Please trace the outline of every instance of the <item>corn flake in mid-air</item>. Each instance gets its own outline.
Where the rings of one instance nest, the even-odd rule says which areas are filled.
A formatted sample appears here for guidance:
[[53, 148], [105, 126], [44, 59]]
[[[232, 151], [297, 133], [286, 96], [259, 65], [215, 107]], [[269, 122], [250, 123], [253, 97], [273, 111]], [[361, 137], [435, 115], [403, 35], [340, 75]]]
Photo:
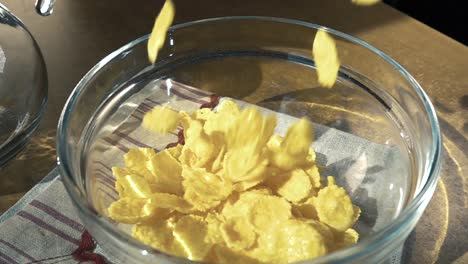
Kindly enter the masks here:
[[157, 106], [151, 110], [145, 115], [143, 119], [142, 126], [156, 133], [165, 133], [173, 131], [177, 128], [179, 121], [179, 117], [178, 113], [171, 109], [165, 106]]
[[352, 3], [356, 5], [365, 6], [370, 6], [378, 3], [382, 1], [380, 0], [351, 0]]
[[315, 62], [317, 69], [318, 79], [319, 83], [325, 87], [329, 88], [333, 86], [337, 78], [340, 64], [337, 51], [335, 42], [331, 36], [325, 31], [320, 29], [317, 32], [314, 40], [312, 52]]
[[172, 23], [175, 15], [175, 8], [173, 2], [170, 0], [166, 0], [158, 16], [155, 21], [153, 29], [148, 40], [147, 49], [150, 62], [154, 64], [155, 63], [160, 49], [163, 47], [168, 29]]

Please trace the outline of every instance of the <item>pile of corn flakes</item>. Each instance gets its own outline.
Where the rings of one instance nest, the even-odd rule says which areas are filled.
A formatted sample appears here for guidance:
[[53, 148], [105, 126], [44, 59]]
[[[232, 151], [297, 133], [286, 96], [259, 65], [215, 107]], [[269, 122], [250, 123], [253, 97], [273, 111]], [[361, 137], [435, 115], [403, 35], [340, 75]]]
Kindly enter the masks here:
[[358, 242], [358, 234], [352, 227], [359, 216], [360, 210], [341, 187], [337, 186], [333, 177], [328, 177], [326, 186], [321, 178], [315, 160], [315, 154], [312, 148], [313, 132], [311, 123], [305, 119], [301, 119], [289, 127], [284, 137], [274, 134], [277, 120], [275, 115], [265, 116], [255, 107], [248, 107], [242, 110], [233, 101], [225, 100], [213, 111], [207, 108], [198, 110], [193, 113], [177, 112], [163, 106], [156, 107], [145, 116], [143, 126], [157, 133], [166, 133], [182, 126], [186, 143], [157, 152], [150, 148], [135, 148], [124, 155], [125, 168], [113, 168], [119, 199], [111, 204], [108, 210], [109, 217], [121, 223], [133, 224], [132, 237], [163, 252], [193, 260], [214, 263], [288, 263], [318, 257]]

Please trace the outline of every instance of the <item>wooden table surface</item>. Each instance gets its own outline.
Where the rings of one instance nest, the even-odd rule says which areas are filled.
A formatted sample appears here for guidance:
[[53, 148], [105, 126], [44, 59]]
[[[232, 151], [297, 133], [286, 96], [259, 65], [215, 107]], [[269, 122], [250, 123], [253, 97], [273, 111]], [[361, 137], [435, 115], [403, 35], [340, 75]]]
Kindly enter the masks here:
[[[429, 95], [437, 110], [443, 133], [445, 154], [441, 178], [434, 196], [423, 216], [406, 243], [403, 257], [404, 263], [468, 263], [468, 222], [468, 156], [468, 48], [444, 35], [384, 4], [366, 8], [353, 6], [347, 0], [263, 0], [241, 1], [209, 0], [200, 1], [176, 0], [177, 8], [176, 23], [204, 18], [239, 15], [257, 15], [293, 18], [324, 25], [361, 38], [388, 54], [406, 68], [420, 83]], [[47, 65], [49, 81], [49, 96], [47, 109], [39, 127], [27, 148], [5, 167], [0, 169], [0, 214], [11, 206], [55, 166], [55, 137], [58, 118], [66, 99], [80, 78], [104, 56], [133, 39], [148, 33], [162, 4], [161, 0], [136, 0], [132, 1], [114, 0], [62, 0], [57, 2], [54, 14], [49, 17], [41, 17], [35, 14], [32, 0], [0, 0], [28, 26], [42, 50]]]

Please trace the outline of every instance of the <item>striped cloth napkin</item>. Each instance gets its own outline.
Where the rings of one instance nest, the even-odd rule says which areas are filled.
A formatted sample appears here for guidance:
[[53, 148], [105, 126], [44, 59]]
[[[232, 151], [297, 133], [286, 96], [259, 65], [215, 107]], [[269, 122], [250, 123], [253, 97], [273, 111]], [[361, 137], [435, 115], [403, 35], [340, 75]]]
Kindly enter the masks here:
[[[59, 170], [55, 168], [14, 206], [0, 217], [0, 263], [79, 263], [83, 262], [96, 263], [128, 263], [127, 259], [115, 259], [106, 255], [105, 251], [96, 244], [79, 219], [69, 198], [59, 174]], [[100, 197], [94, 203], [98, 210], [105, 210], [111, 202], [118, 198], [114, 186], [115, 180], [112, 175], [110, 166], [123, 166], [122, 155], [132, 148], [139, 147], [151, 147], [157, 150], [165, 148], [169, 144], [178, 141], [178, 132], [156, 139], [140, 127], [143, 115], [155, 106], [167, 103], [176, 110], [193, 111], [201, 107], [212, 107], [220, 101], [227, 99], [178, 83], [166, 80], [152, 82], [138, 93], [123, 103], [107, 123], [98, 136], [99, 140], [90, 151], [91, 162], [88, 169], [97, 175], [89, 184], [94, 197]], [[317, 153], [317, 162], [327, 168], [324, 174], [342, 176], [336, 180], [347, 188], [354, 201], [362, 207], [368, 207], [368, 198], [386, 194], [377, 188], [367, 189], [368, 197], [359, 197], [362, 185], [368, 178], [383, 177], [390, 172], [385, 169], [391, 167], [393, 172], [397, 166], [394, 160], [398, 152], [393, 148], [383, 145], [376, 144], [350, 134], [316, 124], [314, 147]], [[277, 114], [279, 124], [275, 133], [283, 134], [288, 126], [297, 119], [262, 108], [263, 112]], [[385, 263], [394, 264], [400, 263], [401, 249]], [[348, 172], [341, 172], [344, 160], [353, 163]], [[366, 172], [362, 166], [383, 168], [379, 171]], [[371, 232], [364, 227], [358, 227], [359, 232]], [[236, 101], [242, 108], [248, 103]], [[377, 201], [388, 201], [393, 199], [377, 199]], [[382, 208], [380, 204], [372, 207]], [[378, 219], [374, 226], [379, 226]]]

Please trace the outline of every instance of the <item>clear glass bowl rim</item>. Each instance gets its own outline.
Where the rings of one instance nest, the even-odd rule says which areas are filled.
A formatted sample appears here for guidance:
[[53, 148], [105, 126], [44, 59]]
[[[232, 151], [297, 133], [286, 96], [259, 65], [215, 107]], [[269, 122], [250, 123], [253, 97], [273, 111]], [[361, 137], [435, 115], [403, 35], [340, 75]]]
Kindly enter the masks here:
[[[384, 228], [366, 238], [355, 245], [313, 260], [305, 261], [309, 263], [344, 263], [365, 255], [370, 255], [398, 236], [411, 225], [413, 219], [420, 216], [415, 213], [421, 205], [425, 205], [431, 198], [440, 173], [442, 152], [442, 140], [439, 124], [435, 110], [429, 98], [418, 82], [399, 64], [383, 52], [364, 41], [342, 32], [319, 25], [294, 19], [260, 16], [230, 16], [198, 20], [179, 24], [172, 26], [169, 30], [175, 30], [201, 24], [229, 21], [255, 21], [276, 22], [315, 29], [321, 29], [367, 49], [384, 59], [394, 67], [411, 85], [424, 105], [425, 110], [428, 115], [433, 137], [432, 142], [434, 148], [424, 172], [423, 179], [427, 179], [424, 185], [413, 199], [394, 220]], [[112, 236], [130, 243], [133, 247], [150, 252], [160, 252], [133, 239], [129, 235], [113, 227], [108, 221], [96, 216], [95, 212], [86, 200], [82, 199], [77, 185], [73, 178], [66, 154], [66, 130], [68, 126], [69, 118], [81, 94], [85, 90], [88, 83], [106, 65], [111, 62], [122, 53], [148, 39], [149, 34], [132, 41], [111, 53], [95, 65], [78, 83], [67, 100], [59, 120], [57, 132], [57, 160], [65, 186], [74, 204], [81, 213]]]

